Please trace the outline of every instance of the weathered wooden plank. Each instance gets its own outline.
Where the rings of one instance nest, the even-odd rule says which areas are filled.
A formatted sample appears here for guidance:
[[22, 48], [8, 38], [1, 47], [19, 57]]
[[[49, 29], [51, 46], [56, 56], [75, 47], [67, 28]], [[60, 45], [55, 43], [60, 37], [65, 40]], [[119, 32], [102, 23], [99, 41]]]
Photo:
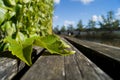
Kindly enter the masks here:
[[[0, 80], [10, 80], [16, 75], [25, 67], [25, 63], [21, 61], [18, 61], [15, 56], [14, 56], [9, 52], [8, 51], [0, 53]], [[36, 55], [37, 55], [44, 49], [42, 48], [34, 47], [35, 52], [36, 50]]]
[[[73, 46], [74, 45], [72, 45], [71, 44], [67, 42], [70, 46], [71, 45], [73, 49], [74, 50], [76, 51], [76, 54], [72, 56], [69, 60], [71, 60], [73, 56], [75, 62], [77, 65], [75, 66], [79, 69], [78, 70], [81, 74], [82, 79], [72, 79], [75, 80], [113, 80], [111, 78], [98, 67], [86, 57], [77, 49], [74, 47]], [[72, 77], [74, 77], [73, 75]]]
[[113, 80], [99, 68], [92, 62], [83, 55], [82, 54], [78, 52], [76, 55], [76, 60], [78, 64], [78, 65], [81, 69], [81, 73], [83, 74], [83, 79], [86, 80]]
[[101, 54], [114, 59], [120, 62], [120, 48], [119, 47], [109, 46], [107, 45], [94, 42], [87, 41], [83, 40], [85, 41], [81, 40], [79, 40], [75, 38], [73, 38], [67, 37], [68, 39], [74, 41], [74, 42], [83, 46], [87, 48], [89, 48], [100, 53]]
[[[89, 46], [93, 49], [97, 49], [95, 50], [98, 51], [104, 55], [105, 55], [118, 61], [120, 61], [120, 48], [118, 47], [109, 46], [104, 44], [97, 43], [93, 42], [90, 43], [91, 46]], [[92, 44], [94, 45], [91, 45]], [[96, 47], [95, 48], [95, 46], [96, 46]]]
[[[21, 79], [22, 80], [29, 80], [27, 79], [32, 80], [113, 80], [99, 68], [86, 57], [78, 50], [74, 47], [68, 42], [66, 41], [68, 44], [72, 46], [72, 50], [73, 48], [76, 52], [75, 54], [67, 56], [53, 55], [49, 55], [50, 54], [47, 52], [42, 53], [45, 55], [40, 56], [38, 60], [35, 63], [27, 72]], [[45, 54], [49, 54], [47, 55]]]
[[65, 80], [82, 80], [82, 74], [80, 70], [79, 71], [79, 67], [75, 59], [75, 55], [69, 55], [71, 56], [66, 56], [65, 59]]
[[21, 80], [29, 80], [27, 79], [32, 80], [64, 80], [65, 73], [64, 72], [64, 57], [63, 56], [55, 55], [49, 55], [45, 56], [46, 55], [42, 56], [41, 56], [30, 69], [22, 78]]
[[67, 37], [68, 40], [81, 51], [90, 59], [98, 66], [110, 76], [114, 79], [116, 80], [120, 79], [120, 67], [119, 69], [120, 65], [120, 59], [119, 61], [120, 57], [119, 59], [120, 53], [120, 48], [106, 45], [98, 43], [96, 43], [88, 41], [80, 40], [73, 38]]
[[[26, 65], [22, 62], [21, 61], [18, 67], [18, 63], [17, 59], [13, 59], [16, 58], [10, 54], [12, 53], [6, 52], [2, 52], [4, 53], [0, 53], [0, 80], [11, 80], [13, 76], [14, 76]], [[5, 57], [5, 55], [9, 55], [9, 57]], [[3, 55], [4, 55], [4, 56], [3, 57]]]

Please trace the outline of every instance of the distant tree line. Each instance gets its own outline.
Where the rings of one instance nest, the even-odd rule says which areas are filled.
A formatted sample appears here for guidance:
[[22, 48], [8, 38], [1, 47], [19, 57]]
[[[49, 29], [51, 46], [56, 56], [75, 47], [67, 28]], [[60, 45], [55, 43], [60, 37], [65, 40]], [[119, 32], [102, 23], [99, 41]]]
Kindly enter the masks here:
[[[115, 30], [119, 30], [120, 28], [120, 20], [116, 19], [113, 11], [109, 11], [106, 16], [102, 15], [101, 14], [102, 21], [95, 21], [91, 19], [89, 20], [87, 25], [86, 26], [84, 25], [83, 24], [82, 20], [78, 20], [80, 21], [78, 22], [76, 28], [72, 25], [64, 26], [64, 25], [60, 28], [62, 29], [59, 29], [59, 25], [54, 28], [53, 30], [56, 34], [60, 34], [64, 32], [67, 32], [72, 34], [73, 31], [79, 31], [79, 36], [80, 34], [80, 32], [87, 31], [85, 32], [94, 31], [108, 31], [106, 32], [111, 33]], [[98, 26], [100, 27], [97, 27]]]

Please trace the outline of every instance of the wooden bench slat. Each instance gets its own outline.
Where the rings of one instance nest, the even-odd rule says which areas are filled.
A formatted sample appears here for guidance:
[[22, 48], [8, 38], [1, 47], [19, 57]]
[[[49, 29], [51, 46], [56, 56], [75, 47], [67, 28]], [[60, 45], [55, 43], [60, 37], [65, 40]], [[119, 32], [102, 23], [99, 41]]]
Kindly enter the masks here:
[[69, 55], [71, 56], [66, 56], [65, 59], [65, 80], [82, 80], [82, 76], [77, 63], [75, 59], [74, 60], [75, 56], [74, 58], [75, 55]]
[[72, 46], [73, 50], [77, 51], [75, 52], [77, 53], [73, 55], [75, 56], [73, 56], [76, 62], [80, 72], [81, 72], [82, 78], [82, 80], [113, 80], [106, 74], [98, 67], [86, 57], [82, 54], [84, 53], [82, 53], [77, 49], [75, 47], [74, 48], [72, 44], [68, 43], [68, 44]]
[[29, 80], [27, 79], [32, 80], [64, 80], [64, 57], [63, 56], [51, 55], [49, 56], [41, 56], [36, 62], [30, 69], [23, 77], [21, 80]]
[[22, 62], [21, 61], [18, 67], [17, 59], [13, 59], [9, 57], [5, 57], [1, 56], [2, 54], [6, 54], [7, 55], [8, 54], [12, 56], [10, 53], [6, 52], [7, 53], [1, 53], [0, 55], [0, 80], [11, 80], [12, 78], [13, 77], [26, 65]]
[[[33, 80], [113, 80], [99, 68], [86, 57], [78, 50], [74, 47], [68, 42], [65, 40], [63, 41], [65, 41], [70, 45], [72, 46], [72, 50], [73, 48], [76, 52], [75, 54], [67, 56], [51, 55], [44, 55], [40, 56], [38, 60], [35, 63], [27, 72], [21, 79], [22, 80], [28, 80], [26, 79]], [[44, 54], [47, 54], [45, 51]]]
[[109, 46], [107, 45], [94, 42], [82, 40], [74, 38], [66, 37], [67, 38], [72, 41], [87, 48], [91, 49], [100, 53], [101, 54], [116, 60], [119, 61], [120, 61], [120, 48], [119, 47]]
[[82, 53], [77, 52], [80, 54], [76, 54], [76, 60], [78, 63], [79, 68], [80, 66], [81, 72], [83, 75], [83, 79], [86, 80], [111, 80], [113, 79], [109, 79], [111, 78], [106, 74], [98, 67], [92, 62], [83, 55], [82, 54]]
[[[120, 48], [106, 45], [97, 43], [94, 42], [94, 44], [92, 41], [90, 45], [92, 46], [89, 46], [93, 49], [96, 49], [96, 51], [99, 51], [105, 55], [114, 59], [118, 61], [120, 61]], [[92, 44], [93, 45], [91, 45], [91, 44]], [[96, 47], [95, 48], [95, 46], [96, 46]]]
[[[16, 75], [25, 67], [25, 63], [21, 61], [20, 60], [19, 64], [15, 56], [14, 56], [9, 52], [8, 51], [0, 53], [0, 80], [10, 80]], [[36, 55], [40, 55], [38, 54], [44, 49], [39, 47], [34, 47], [34, 48], [37, 52], [36, 51]]]

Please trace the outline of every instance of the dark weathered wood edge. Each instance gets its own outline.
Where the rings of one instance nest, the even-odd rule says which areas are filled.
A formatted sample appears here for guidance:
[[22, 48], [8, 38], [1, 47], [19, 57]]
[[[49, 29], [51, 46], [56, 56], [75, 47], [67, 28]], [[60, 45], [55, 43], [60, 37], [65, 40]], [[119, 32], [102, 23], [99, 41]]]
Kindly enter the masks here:
[[[78, 53], [80, 54], [76, 54], [75, 53], [76, 57], [79, 55], [83, 56], [85, 59], [94, 70], [97, 76], [98, 75], [100, 79], [101, 80], [114, 80], [102, 70], [95, 64], [89, 59], [85, 56], [84, 55], [83, 53], [82, 53], [70, 43], [65, 39], [63, 37], [63, 40], [69, 44], [72, 48], [74, 50]], [[87, 80], [86, 78], [85, 80]], [[98, 80], [99, 80], [99, 79], [98, 78]]]

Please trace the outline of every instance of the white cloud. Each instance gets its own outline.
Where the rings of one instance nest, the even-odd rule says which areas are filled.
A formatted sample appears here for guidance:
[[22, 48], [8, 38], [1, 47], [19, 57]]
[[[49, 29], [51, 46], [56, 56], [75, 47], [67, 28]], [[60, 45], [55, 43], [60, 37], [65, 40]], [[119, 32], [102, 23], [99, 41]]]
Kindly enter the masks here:
[[60, 3], [60, 0], [54, 0], [55, 3], [58, 4]]
[[79, 0], [84, 4], [88, 4], [94, 1], [95, 0]]
[[97, 15], [93, 15], [92, 18], [93, 21], [97, 21], [98, 20], [98, 16]]
[[116, 15], [119, 15], [120, 17], [120, 8], [118, 8]]
[[120, 19], [120, 9], [119, 7], [116, 14], [116, 18], [119, 19]]
[[103, 20], [102, 16], [98, 16], [98, 21], [103, 21]]
[[87, 4], [89, 4], [95, 0], [71, 0], [74, 1], [78, 1], [86, 5]]
[[93, 15], [92, 18], [93, 21], [102, 21], [103, 20], [101, 16]]
[[64, 22], [64, 26], [74, 25], [76, 23], [74, 21], [66, 20]]
[[54, 16], [53, 19], [53, 21], [57, 21], [59, 17], [60, 16]]

